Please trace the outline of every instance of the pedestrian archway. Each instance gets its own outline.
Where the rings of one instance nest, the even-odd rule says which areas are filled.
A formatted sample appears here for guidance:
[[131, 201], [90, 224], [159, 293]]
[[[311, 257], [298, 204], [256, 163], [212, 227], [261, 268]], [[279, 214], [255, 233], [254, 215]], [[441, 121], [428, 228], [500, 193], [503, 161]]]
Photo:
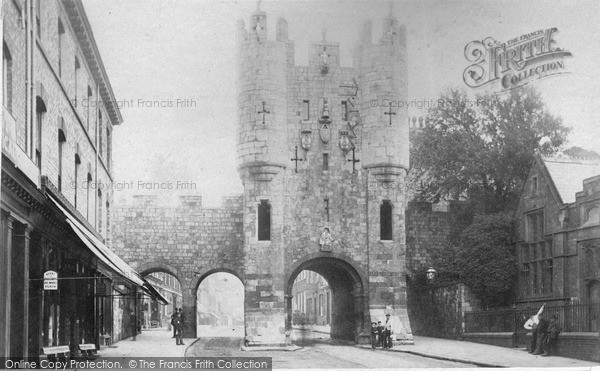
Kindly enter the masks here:
[[244, 337], [244, 286], [241, 280], [234, 274], [222, 271], [218, 271], [208, 275], [203, 278], [198, 286], [196, 294], [196, 315], [197, 337]]
[[[294, 318], [294, 283], [300, 274], [310, 279], [311, 275], [318, 279], [312, 272], [322, 277], [327, 282], [327, 290], [322, 290], [308, 300], [305, 294], [297, 303], [302, 303], [306, 315], [311, 312], [311, 321], [329, 321], [331, 339], [356, 341], [358, 336], [363, 330], [365, 314], [364, 301], [364, 280], [352, 263], [344, 259], [327, 256], [309, 258], [296, 264], [286, 283], [286, 294], [289, 299], [287, 305], [287, 318], [286, 329], [292, 331]], [[327, 293], [330, 293], [330, 314], [319, 311], [319, 294], [323, 294], [323, 309], [327, 300]], [[321, 312], [324, 316], [319, 316]]]
[[144, 277], [170, 304], [164, 305], [146, 296], [142, 299], [140, 319], [141, 319], [141, 327], [144, 330], [161, 329], [171, 329], [171, 317], [175, 309], [183, 307], [183, 300], [182, 287], [180, 281], [176, 276], [165, 270], [157, 269], [152, 269], [144, 272]]

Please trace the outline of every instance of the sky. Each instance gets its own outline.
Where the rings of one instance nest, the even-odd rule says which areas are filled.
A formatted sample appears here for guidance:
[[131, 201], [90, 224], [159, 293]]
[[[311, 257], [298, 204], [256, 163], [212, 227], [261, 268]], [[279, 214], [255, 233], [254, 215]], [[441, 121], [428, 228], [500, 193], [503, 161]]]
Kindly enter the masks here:
[[[248, 29], [251, 14], [257, 9], [257, 1], [127, 0], [83, 0], [96, 41], [124, 120], [123, 124], [115, 128], [113, 138], [114, 182], [135, 186], [114, 196], [118, 200], [133, 194], [152, 193], [168, 200], [179, 193], [203, 195], [204, 206], [218, 207], [222, 196], [242, 193], [236, 158], [237, 97], [236, 22], [243, 18]], [[463, 89], [470, 94], [490, 92], [486, 88], [472, 89], [463, 83], [463, 71], [471, 64], [464, 57], [465, 46], [470, 42], [490, 37], [503, 42], [537, 30], [555, 27], [559, 30], [555, 37], [558, 46], [572, 53], [572, 57], [564, 60], [566, 73], [531, 82], [541, 92], [550, 112], [563, 118], [563, 123], [572, 128], [569, 145], [600, 151], [600, 71], [597, 67], [600, 41], [600, 1], [500, 1], [416, 0], [393, 2], [393, 14], [407, 27], [408, 74], [409, 80], [408, 101], [434, 101], [449, 88]], [[342, 66], [351, 66], [352, 52], [363, 24], [369, 19], [373, 21], [374, 41], [381, 35], [381, 21], [390, 11], [389, 1], [262, 1], [259, 8], [267, 13], [268, 38], [274, 39], [276, 19], [283, 16], [288, 22], [289, 38], [295, 42], [297, 65], [307, 65], [308, 44], [321, 41], [323, 28], [327, 29], [327, 40], [340, 42]], [[426, 114], [425, 109], [410, 108], [409, 115], [421, 116]], [[147, 183], [160, 183], [165, 189]]]

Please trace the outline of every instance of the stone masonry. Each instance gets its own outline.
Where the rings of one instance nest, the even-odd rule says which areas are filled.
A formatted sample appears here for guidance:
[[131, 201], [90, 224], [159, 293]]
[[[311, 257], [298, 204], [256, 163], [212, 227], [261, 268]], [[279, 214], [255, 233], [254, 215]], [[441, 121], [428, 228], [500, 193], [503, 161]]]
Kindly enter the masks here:
[[[309, 66], [295, 66], [294, 43], [288, 39], [287, 22], [280, 18], [276, 23], [276, 40], [267, 39], [267, 14], [259, 9], [251, 17], [248, 29], [242, 21], [238, 24], [239, 48], [239, 89], [238, 168], [244, 189], [240, 198], [227, 200], [222, 209], [202, 209], [200, 200], [183, 197], [179, 206], [158, 206], [153, 198], [138, 197], [132, 205], [117, 205], [114, 244], [117, 253], [142, 273], [160, 270], [176, 275], [182, 284], [187, 337], [195, 335], [195, 298], [197, 287], [205, 276], [217, 271], [231, 272], [241, 279], [245, 288], [245, 339], [248, 346], [289, 345], [292, 316], [292, 285], [296, 276], [306, 268], [322, 275], [332, 287], [332, 337], [368, 343], [370, 320], [384, 320], [389, 313], [396, 338], [405, 342], [413, 342], [406, 301], [405, 187], [404, 180], [409, 165], [408, 146], [408, 119], [405, 112], [385, 105], [385, 101], [407, 99], [406, 44], [405, 30], [391, 14], [384, 20], [381, 40], [373, 43], [370, 22], [365, 24], [355, 51], [353, 67], [341, 67], [339, 61], [339, 44], [323, 39], [309, 48]], [[380, 221], [381, 215], [392, 222], [384, 239]], [[258, 232], [268, 222], [268, 238], [258, 238]], [[259, 218], [260, 204], [269, 211]], [[325, 238], [327, 228], [332, 238]]]

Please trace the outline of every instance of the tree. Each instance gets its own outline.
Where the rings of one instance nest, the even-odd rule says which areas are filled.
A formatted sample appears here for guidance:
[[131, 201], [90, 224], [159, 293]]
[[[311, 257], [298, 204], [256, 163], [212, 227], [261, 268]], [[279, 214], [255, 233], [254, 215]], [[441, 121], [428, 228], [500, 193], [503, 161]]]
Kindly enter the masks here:
[[591, 150], [587, 150], [583, 148], [575, 146], [573, 146], [563, 151], [563, 155], [564, 154], [570, 157], [579, 158], [596, 159], [600, 159], [600, 155], [596, 152]]
[[[516, 204], [519, 194], [532, 162], [536, 150], [545, 155], [550, 155], [556, 152], [565, 142], [569, 129], [563, 126], [561, 119], [550, 114], [537, 91], [530, 87], [511, 90], [505, 95], [479, 95], [474, 102], [463, 91], [451, 90], [440, 97], [439, 104], [428, 111], [427, 125], [415, 139], [411, 148], [412, 176], [420, 185], [419, 198], [431, 201], [465, 198], [472, 204], [474, 213], [492, 213], [512, 209]], [[545, 137], [550, 138], [550, 143], [540, 147], [540, 140]]]
[[462, 232], [461, 245], [455, 258], [454, 263], [463, 283], [474, 293], [484, 306], [489, 307], [506, 305], [510, 302], [512, 289], [517, 271], [514, 247], [512, 240], [513, 232], [513, 220], [507, 213], [497, 213], [499, 214], [481, 215], [475, 216], [473, 223]]

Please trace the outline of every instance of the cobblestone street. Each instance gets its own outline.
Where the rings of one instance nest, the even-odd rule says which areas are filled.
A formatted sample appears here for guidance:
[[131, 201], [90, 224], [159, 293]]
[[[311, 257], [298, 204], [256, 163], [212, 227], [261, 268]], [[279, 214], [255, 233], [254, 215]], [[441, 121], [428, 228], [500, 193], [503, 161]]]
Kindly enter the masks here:
[[316, 342], [308, 344], [301, 349], [293, 351], [241, 351], [240, 346], [241, 339], [237, 338], [206, 338], [200, 339], [187, 349], [186, 357], [272, 357], [274, 369], [318, 368], [322, 369], [345, 368], [456, 368], [475, 367], [472, 365], [449, 361], [438, 360], [409, 354], [358, 348], [353, 345], [342, 344], [333, 342], [325, 343]]
[[184, 339], [185, 346], [176, 346], [171, 332], [166, 329], [143, 330], [136, 340], [126, 339], [101, 349], [98, 353], [100, 357], [122, 358], [133, 357], [273, 357], [273, 369], [319, 368], [323, 369], [342, 368], [462, 368], [485, 367], [547, 367], [576, 368], [580, 370], [589, 370], [598, 364], [590, 362], [561, 357], [544, 357], [531, 355], [522, 349], [513, 349], [453, 340], [431, 338], [416, 336], [414, 346], [398, 346], [389, 351], [324, 339], [305, 338], [297, 343], [303, 347], [293, 351], [277, 350], [255, 351], [242, 350], [242, 337], [205, 337], [197, 339]]

